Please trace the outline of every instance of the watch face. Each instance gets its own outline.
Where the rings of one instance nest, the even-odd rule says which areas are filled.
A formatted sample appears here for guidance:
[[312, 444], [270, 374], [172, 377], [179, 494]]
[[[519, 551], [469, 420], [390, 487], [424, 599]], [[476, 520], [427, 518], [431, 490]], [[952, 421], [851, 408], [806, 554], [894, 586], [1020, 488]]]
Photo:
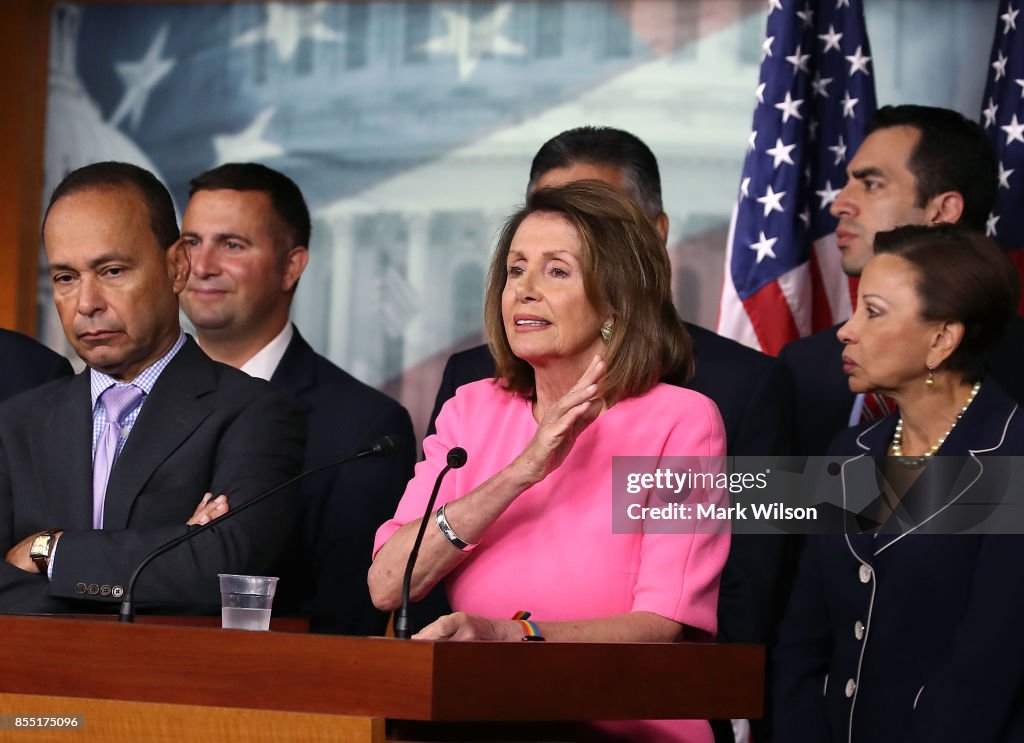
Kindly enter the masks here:
[[45, 534], [36, 537], [32, 542], [30, 548], [30, 557], [35, 558], [44, 558], [48, 556], [50, 542], [53, 536], [49, 534]]

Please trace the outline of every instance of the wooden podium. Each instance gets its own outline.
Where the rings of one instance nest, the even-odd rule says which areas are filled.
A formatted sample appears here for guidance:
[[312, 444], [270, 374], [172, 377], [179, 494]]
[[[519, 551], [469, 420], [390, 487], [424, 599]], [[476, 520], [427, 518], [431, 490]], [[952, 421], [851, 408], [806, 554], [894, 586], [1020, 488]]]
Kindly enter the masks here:
[[385, 741], [385, 720], [434, 721], [566, 721], [626, 719], [761, 717], [764, 665], [763, 647], [701, 644], [445, 643], [311, 635], [282, 632], [247, 632], [175, 625], [125, 624], [54, 618], [0, 617], [3, 657], [0, 663], [0, 715], [84, 715], [84, 729], [19, 732], [3, 730], [0, 737], [42, 741], [138, 740], [143, 741]]

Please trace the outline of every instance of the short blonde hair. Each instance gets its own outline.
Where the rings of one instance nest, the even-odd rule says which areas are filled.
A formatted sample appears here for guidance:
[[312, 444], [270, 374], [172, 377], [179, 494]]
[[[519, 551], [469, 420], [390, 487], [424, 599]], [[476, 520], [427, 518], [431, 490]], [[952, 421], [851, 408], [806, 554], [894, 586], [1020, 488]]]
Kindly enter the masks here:
[[526, 396], [534, 395], [534, 368], [513, 353], [503, 326], [502, 297], [507, 275], [507, 259], [514, 236], [525, 219], [535, 213], [558, 213], [573, 227], [580, 241], [584, 288], [588, 302], [600, 313], [613, 317], [613, 332], [603, 354], [608, 368], [597, 393], [610, 405], [627, 398], [642, 395], [662, 380], [683, 384], [693, 375], [693, 344], [672, 302], [670, 259], [651, 221], [634, 202], [614, 188], [597, 181], [577, 181], [553, 188], [540, 189], [530, 194], [525, 205], [506, 221], [490, 264], [485, 299], [485, 327], [496, 364], [496, 377], [508, 391]]

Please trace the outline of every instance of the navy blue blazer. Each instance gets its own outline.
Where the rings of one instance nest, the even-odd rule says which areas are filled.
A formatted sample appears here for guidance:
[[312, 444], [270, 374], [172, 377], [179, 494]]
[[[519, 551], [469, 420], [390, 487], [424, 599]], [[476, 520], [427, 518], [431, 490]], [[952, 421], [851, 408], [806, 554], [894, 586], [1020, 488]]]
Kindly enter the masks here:
[[[843, 370], [841, 361], [843, 345], [836, 335], [837, 326], [788, 343], [780, 353], [779, 360], [787, 369], [794, 383], [796, 392], [795, 417], [793, 432], [794, 454], [805, 456], [820, 456], [825, 454], [829, 443], [837, 434], [848, 426], [855, 398], [848, 385], [848, 379]], [[1017, 401], [1024, 402], [1024, 319], [1015, 316], [1003, 340], [992, 353], [988, 361], [989, 376], [994, 379]]]
[[358, 635], [384, 634], [389, 616], [375, 608], [370, 599], [366, 578], [376, 529], [393, 515], [414, 468], [416, 443], [410, 416], [396, 401], [363, 383], [313, 351], [297, 330], [270, 381], [293, 396], [306, 417], [307, 440], [303, 472], [362, 450], [387, 433], [397, 441], [396, 452], [387, 458], [368, 458], [311, 475], [301, 482], [300, 495], [304, 513], [296, 540], [286, 552], [280, 571], [279, 596], [275, 597], [275, 612], [300, 614], [309, 618], [311, 631]]
[[[993, 456], [1024, 454], [1024, 410], [992, 380], [986, 380], [972, 405], [878, 533], [859, 533], [849, 524], [843, 534], [808, 537], [775, 653], [772, 713], [777, 743], [845, 741], [863, 743], [961, 741], [984, 743], [1024, 740], [1024, 536], [950, 534], [953, 514], [967, 501], [985, 501], [1006, 488], [1014, 461]], [[870, 503], [878, 492], [875, 457], [884, 457], [896, 425], [896, 413], [880, 421], [844, 430], [834, 441], [830, 453], [845, 456], [840, 475], [847, 509], [857, 498]]]
[[0, 401], [48, 381], [73, 374], [73, 370], [67, 359], [27, 336], [0, 328]]

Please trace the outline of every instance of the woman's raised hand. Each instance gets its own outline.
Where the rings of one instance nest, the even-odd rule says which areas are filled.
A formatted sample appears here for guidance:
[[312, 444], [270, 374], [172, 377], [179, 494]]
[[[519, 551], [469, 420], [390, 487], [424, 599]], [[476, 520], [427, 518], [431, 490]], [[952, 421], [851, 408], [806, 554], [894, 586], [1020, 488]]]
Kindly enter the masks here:
[[513, 464], [521, 469], [526, 480], [532, 484], [539, 482], [564, 462], [579, 436], [599, 415], [603, 407], [601, 401], [595, 397], [599, 382], [606, 372], [606, 365], [601, 355], [595, 355], [589, 366], [574, 386], [544, 413], [536, 433]]

